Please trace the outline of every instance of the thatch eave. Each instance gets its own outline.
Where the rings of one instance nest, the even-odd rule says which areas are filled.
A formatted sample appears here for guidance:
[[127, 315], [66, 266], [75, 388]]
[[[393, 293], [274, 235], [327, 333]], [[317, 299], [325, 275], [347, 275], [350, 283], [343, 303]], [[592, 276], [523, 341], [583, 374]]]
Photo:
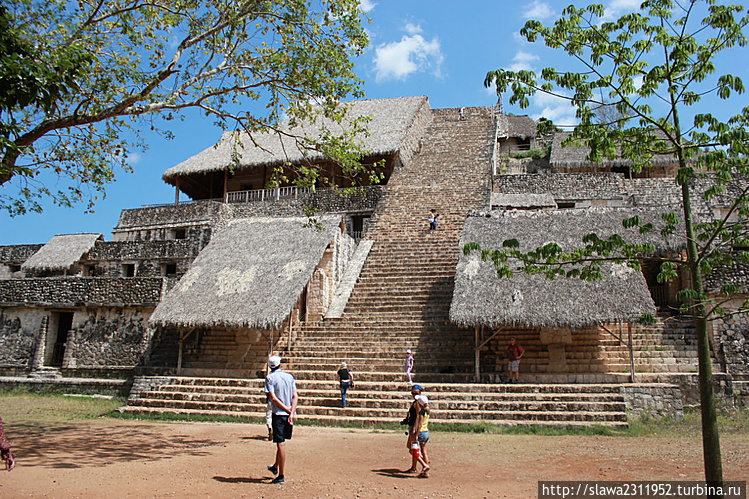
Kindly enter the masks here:
[[[225, 132], [217, 144], [165, 171], [162, 177], [165, 182], [175, 186], [178, 177], [223, 171], [231, 165], [235, 165], [235, 171], [246, 171], [267, 166], [275, 166], [287, 163], [316, 162], [324, 159], [324, 155], [318, 152], [300, 149], [295, 138], [274, 133], [257, 133], [251, 138], [244, 132]], [[357, 137], [367, 155], [376, 156], [394, 154], [399, 151], [408, 132], [421, 108], [428, 105], [427, 96], [387, 99], [374, 99], [344, 103], [349, 106], [348, 115], [351, 119], [369, 115], [371, 119], [367, 124], [370, 134]], [[346, 129], [349, 125], [336, 123], [323, 117], [312, 123], [304, 123], [292, 128], [287, 120], [281, 123], [278, 128], [295, 137], [306, 137], [313, 140], [319, 139], [324, 128], [333, 132]]]
[[103, 235], [99, 233], [81, 233], [77, 234], [72, 234], [56, 235], [21, 265], [22, 270], [27, 271], [64, 271], [79, 263], [82, 258], [92, 249], [98, 240], [103, 240]]
[[183, 328], [203, 327], [244, 328], [268, 329], [281, 327], [312, 277], [316, 268], [329, 244], [340, 234], [340, 216], [327, 216], [319, 218], [324, 230], [304, 226], [309, 221], [303, 217], [268, 218], [261, 217], [234, 220], [218, 232], [196, 258], [188, 271], [164, 298], [150, 318], [150, 323], [155, 326]]
[[[481, 325], [488, 327], [559, 328], [583, 329], [618, 321], [632, 321], [647, 313], [655, 314], [655, 306], [642, 273], [625, 266], [609, 262], [601, 264], [603, 279], [590, 282], [572, 278], [547, 279], [542, 275], [528, 275], [521, 271], [516, 271], [512, 278], [499, 278], [492, 261], [483, 261], [475, 251], [466, 256], [461, 253], [456, 270], [454, 293], [450, 311], [450, 321], [462, 327]], [[596, 232], [602, 239], [613, 233], [624, 233], [620, 220], [638, 214], [647, 222], [657, 217], [660, 210], [640, 209], [591, 208], [586, 210], [520, 211], [479, 213], [468, 217], [461, 235], [460, 248], [470, 242], [478, 242], [482, 248], [497, 249], [508, 239], [517, 239], [521, 245], [521, 251], [528, 251], [552, 241], [558, 243], [566, 251], [582, 245], [581, 239], [584, 234]], [[662, 242], [658, 249], [665, 254], [679, 253], [683, 248], [678, 238], [673, 237]], [[658, 235], [641, 235], [634, 230], [629, 240], [648, 242], [663, 239]]]

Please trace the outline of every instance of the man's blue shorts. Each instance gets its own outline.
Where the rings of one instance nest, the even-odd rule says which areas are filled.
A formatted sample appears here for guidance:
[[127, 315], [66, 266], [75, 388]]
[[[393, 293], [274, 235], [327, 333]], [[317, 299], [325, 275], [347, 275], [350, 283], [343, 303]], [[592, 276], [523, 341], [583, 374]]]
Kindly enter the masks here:
[[288, 423], [288, 415], [282, 415], [272, 414], [273, 443], [281, 443], [288, 439], [292, 439], [293, 425]]

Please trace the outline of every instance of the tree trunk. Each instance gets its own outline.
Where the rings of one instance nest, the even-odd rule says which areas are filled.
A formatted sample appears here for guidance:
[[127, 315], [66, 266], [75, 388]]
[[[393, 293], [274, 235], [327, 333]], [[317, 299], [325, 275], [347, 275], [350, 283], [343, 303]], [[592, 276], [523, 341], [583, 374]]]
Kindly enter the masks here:
[[685, 181], [682, 187], [683, 203], [687, 240], [688, 263], [691, 273], [693, 288], [698, 296], [695, 306], [695, 324], [698, 342], [698, 352], [700, 399], [703, 446], [703, 453], [706, 481], [711, 484], [722, 484], [723, 480], [721, 455], [714, 390], [710, 350], [705, 313], [705, 306], [702, 300], [704, 290], [699, 265], [692, 215], [689, 183]]

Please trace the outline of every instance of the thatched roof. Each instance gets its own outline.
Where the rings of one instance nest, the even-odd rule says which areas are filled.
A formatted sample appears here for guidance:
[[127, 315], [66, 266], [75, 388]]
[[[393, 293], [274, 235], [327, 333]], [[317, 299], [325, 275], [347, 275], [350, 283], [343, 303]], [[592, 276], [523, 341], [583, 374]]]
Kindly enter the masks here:
[[535, 137], [537, 128], [536, 123], [533, 119], [526, 115], [519, 116], [501, 115], [498, 116], [497, 131], [499, 138], [515, 138], [526, 139]]
[[[619, 157], [612, 159], [604, 159], [598, 163], [594, 163], [586, 159], [591, 150], [584, 144], [578, 147], [572, 146], [563, 147], [561, 142], [570, 135], [570, 132], [558, 132], [554, 135], [550, 157], [550, 164], [552, 168], [562, 169], [571, 168], [590, 167], [596, 165], [607, 167], [630, 167], [634, 165], [633, 161]], [[652, 166], [658, 166], [671, 165], [677, 162], [675, 156], [670, 154], [655, 154], [652, 159]]]
[[[234, 151], [240, 157], [238, 170], [265, 165], [274, 165], [288, 161], [293, 163], [306, 159], [320, 159], [322, 155], [313, 151], [300, 150], [294, 139], [272, 133], [259, 133], [252, 136], [260, 147], [256, 146], [246, 133], [234, 132], [225, 132], [216, 146], [207, 149], [166, 171], [163, 175], [163, 179], [174, 186], [177, 177], [185, 175], [222, 171], [232, 163]], [[366, 124], [371, 134], [360, 137], [364, 149], [375, 155], [394, 153], [399, 150], [408, 130], [422, 106], [429, 104], [426, 96], [385, 99], [364, 100], [350, 102], [347, 114], [351, 119], [367, 115], [373, 118]], [[315, 139], [319, 137], [324, 127], [334, 133], [338, 130], [342, 131], [346, 120], [340, 125], [331, 120], [319, 118], [315, 123], [307, 123], [291, 129], [287, 120], [282, 122], [279, 127], [295, 136], [303, 136]]]
[[157, 307], [149, 320], [155, 325], [181, 327], [202, 327], [219, 326], [226, 327], [271, 328], [281, 326], [312, 276], [327, 247], [334, 239], [341, 220], [340, 215], [319, 218], [324, 230], [304, 226], [308, 219], [303, 217], [283, 218], [257, 218], [233, 220], [215, 234], [211, 241], [200, 253], [187, 272]]
[[547, 193], [541, 194], [528, 193], [524, 194], [515, 194], [493, 193], [491, 197], [491, 206], [498, 208], [519, 209], [542, 208], [557, 208], [557, 205], [552, 195]]
[[48, 270], [66, 270], [78, 263], [85, 254], [92, 249], [97, 240], [103, 240], [102, 234], [96, 233], [84, 233], [80, 234], [56, 235], [20, 266], [25, 270], [39, 271]]
[[[468, 256], [461, 254], [456, 271], [455, 286], [450, 312], [451, 321], [461, 326], [484, 325], [490, 327], [510, 326], [515, 327], [548, 328], [566, 327], [579, 329], [619, 320], [633, 320], [645, 313], [655, 313], [655, 307], [642, 273], [618, 264], [602, 264], [602, 280], [588, 282], [573, 278], [558, 278], [552, 281], [541, 275], [530, 276], [522, 272], [515, 272], [512, 278], [498, 278], [493, 263], [482, 261], [481, 255], [474, 251]], [[662, 253], [679, 253], [683, 248], [682, 242], [674, 236], [664, 241], [659, 234], [639, 235], [636, 230], [630, 231], [622, 228], [622, 220], [638, 213], [645, 221], [658, 222], [661, 213], [668, 209], [638, 208], [591, 208], [581, 210], [525, 211], [493, 212], [489, 214], [475, 214], [466, 220], [460, 240], [461, 249], [467, 242], [478, 242], [482, 248], [498, 249], [506, 239], [518, 239], [524, 252], [554, 241], [567, 251], [580, 246], [583, 235], [594, 232], [603, 238], [617, 232], [628, 240], [654, 243]]]

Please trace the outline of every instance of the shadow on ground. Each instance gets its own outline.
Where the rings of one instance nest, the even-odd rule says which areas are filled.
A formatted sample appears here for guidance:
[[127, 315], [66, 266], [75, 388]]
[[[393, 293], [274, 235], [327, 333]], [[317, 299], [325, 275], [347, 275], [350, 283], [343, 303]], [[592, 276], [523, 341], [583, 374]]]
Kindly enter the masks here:
[[184, 449], [194, 455], [208, 455], [207, 451], [201, 449], [217, 445], [222, 445], [226, 442], [209, 439], [198, 439], [183, 435], [169, 435], [164, 433], [162, 426], [109, 426], [101, 428], [84, 423], [80, 427], [73, 424], [34, 424], [6, 425], [6, 434], [11, 442], [18, 461], [25, 466], [32, 466], [54, 468], [81, 468], [91, 466], [100, 466], [116, 462], [142, 460], [156, 460], [174, 456], [176, 451]]

